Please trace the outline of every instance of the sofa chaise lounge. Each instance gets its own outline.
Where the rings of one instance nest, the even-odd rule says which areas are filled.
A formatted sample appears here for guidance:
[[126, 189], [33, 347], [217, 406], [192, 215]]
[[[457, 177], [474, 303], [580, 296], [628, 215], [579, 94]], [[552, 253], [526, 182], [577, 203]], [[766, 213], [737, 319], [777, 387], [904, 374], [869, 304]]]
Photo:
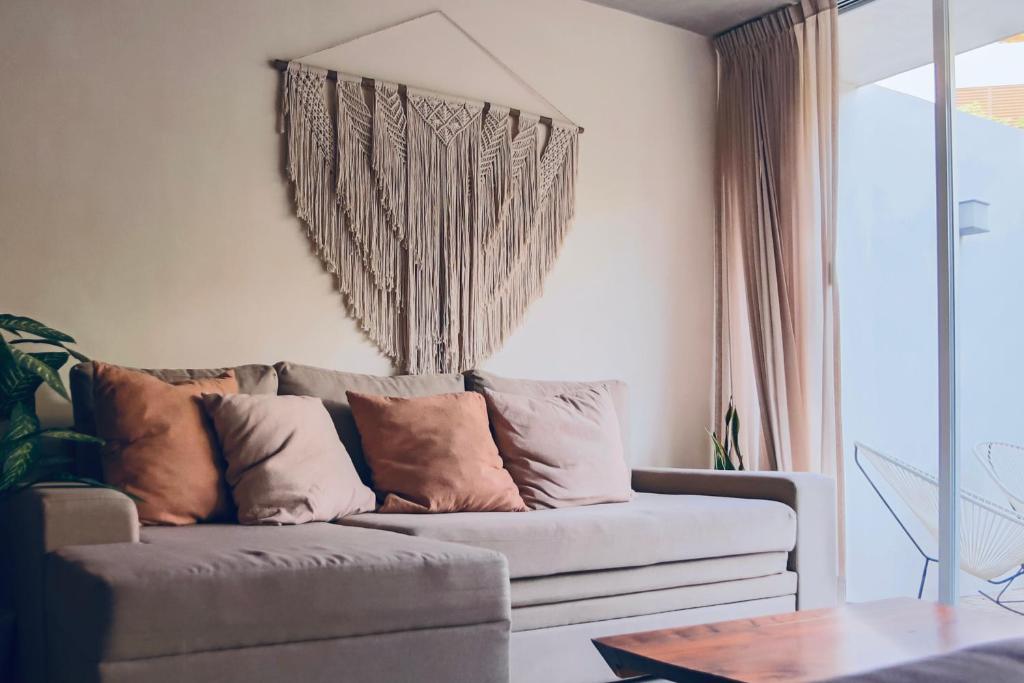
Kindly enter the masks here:
[[[615, 680], [589, 641], [604, 635], [833, 605], [836, 599], [835, 496], [831, 480], [808, 474], [720, 473], [704, 470], [634, 469], [631, 502], [519, 513], [358, 514], [337, 522], [284, 526], [199, 525], [184, 527], [140, 527], [133, 500], [116, 491], [72, 486], [34, 487], [6, 500], [5, 544], [17, 617], [18, 663], [24, 682], [221, 682], [304, 681], [535, 682], [593, 683]], [[303, 394], [321, 397], [334, 418], [342, 441], [353, 439], [343, 397], [346, 389], [392, 395], [421, 395], [465, 390], [460, 375], [383, 378], [281, 364], [235, 368], [242, 392]], [[89, 429], [91, 393], [89, 363], [74, 368], [71, 382], [78, 428]], [[152, 371], [165, 379], [214, 375], [217, 371]]]

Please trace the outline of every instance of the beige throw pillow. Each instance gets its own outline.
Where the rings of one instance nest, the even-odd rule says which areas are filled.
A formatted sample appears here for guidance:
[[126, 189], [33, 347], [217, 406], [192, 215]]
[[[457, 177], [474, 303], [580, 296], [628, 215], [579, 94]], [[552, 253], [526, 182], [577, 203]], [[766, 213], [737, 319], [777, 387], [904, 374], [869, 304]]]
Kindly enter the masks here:
[[500, 454], [524, 501], [532, 509], [554, 508], [627, 501], [631, 498], [631, 472], [624, 458], [621, 434], [614, 403], [607, 387], [591, 387], [547, 397], [535, 397], [484, 390], [488, 412]]
[[628, 463], [630, 459], [629, 391], [627, 383], [619, 380], [578, 381], [568, 380], [539, 380], [510, 378], [479, 370], [469, 370], [464, 373], [467, 390], [482, 393], [487, 390], [539, 398], [550, 397], [596, 387], [603, 387], [607, 388], [613, 401], [622, 439], [624, 457]]
[[238, 521], [243, 524], [298, 524], [317, 521], [329, 522], [350, 514], [372, 511], [375, 506], [375, 495], [361, 482], [322, 402], [317, 398], [301, 396], [238, 395], [203, 395], [203, 404], [215, 427], [227, 465], [226, 477], [238, 510]]

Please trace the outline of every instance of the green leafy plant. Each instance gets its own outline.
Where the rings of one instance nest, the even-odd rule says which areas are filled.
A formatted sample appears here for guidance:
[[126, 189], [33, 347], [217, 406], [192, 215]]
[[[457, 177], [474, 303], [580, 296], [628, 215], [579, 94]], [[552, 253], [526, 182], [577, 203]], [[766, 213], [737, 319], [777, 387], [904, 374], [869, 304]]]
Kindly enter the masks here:
[[[71, 357], [85, 362], [89, 358], [67, 345], [76, 343], [72, 337], [30, 318], [0, 313], [0, 435], [0, 494], [25, 487], [44, 480], [77, 481], [93, 485], [103, 485], [98, 482], [78, 477], [71, 472], [73, 459], [70, 455], [50, 452], [41, 445], [46, 440], [103, 444], [101, 439], [66, 428], [42, 428], [36, 412], [35, 399], [37, 391], [44, 382], [66, 401], [69, 396], [59, 372]], [[53, 350], [37, 351], [22, 351], [26, 344], [33, 348], [48, 347]]]
[[739, 439], [740, 419], [731, 396], [730, 398], [724, 418], [724, 427], [723, 432], [724, 438], [720, 438], [717, 432], [709, 430], [709, 434], [711, 438], [714, 451], [714, 470], [744, 470], [745, 468], [739, 445]]

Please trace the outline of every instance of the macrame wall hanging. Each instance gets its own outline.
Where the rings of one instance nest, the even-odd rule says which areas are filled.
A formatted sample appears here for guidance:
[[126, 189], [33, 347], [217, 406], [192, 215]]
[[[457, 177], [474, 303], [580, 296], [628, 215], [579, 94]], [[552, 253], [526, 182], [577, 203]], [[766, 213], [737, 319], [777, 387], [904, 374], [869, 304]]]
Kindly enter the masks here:
[[287, 173], [294, 186], [296, 210], [325, 268], [335, 276], [350, 313], [377, 346], [402, 370], [409, 373], [456, 372], [473, 367], [498, 349], [542, 289], [543, 280], [553, 264], [574, 215], [579, 127], [484, 102], [468, 101], [291, 62], [281, 64], [283, 75], [281, 131], [287, 135]]

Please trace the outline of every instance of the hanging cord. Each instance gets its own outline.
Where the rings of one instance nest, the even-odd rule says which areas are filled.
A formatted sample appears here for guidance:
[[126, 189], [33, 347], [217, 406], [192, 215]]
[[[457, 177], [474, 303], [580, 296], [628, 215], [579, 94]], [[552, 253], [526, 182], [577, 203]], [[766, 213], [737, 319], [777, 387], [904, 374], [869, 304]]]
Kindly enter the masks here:
[[442, 10], [436, 10], [430, 14], [439, 14], [476, 46], [522, 85], [548, 105], [564, 119], [570, 123], [576, 123], [563, 112], [551, 101], [535, 88], [521, 76], [510, 66], [496, 55], [458, 23]]
[[[433, 15], [439, 15], [443, 18], [473, 44], [532, 94], [536, 96], [557, 113], [564, 121], [577, 127], [578, 132], [582, 133], [584, 129], [576, 123], [504, 61], [495, 54], [443, 10], [434, 10], [410, 18], [404, 19], [382, 27], [353, 37], [324, 49], [330, 49], [342, 46], [352, 42], [408, 24]], [[287, 62], [283, 60], [272, 60], [273, 65], [279, 70], [287, 69]], [[542, 122], [550, 123], [550, 118], [542, 117]], [[302, 58], [291, 60], [301, 62]]]

